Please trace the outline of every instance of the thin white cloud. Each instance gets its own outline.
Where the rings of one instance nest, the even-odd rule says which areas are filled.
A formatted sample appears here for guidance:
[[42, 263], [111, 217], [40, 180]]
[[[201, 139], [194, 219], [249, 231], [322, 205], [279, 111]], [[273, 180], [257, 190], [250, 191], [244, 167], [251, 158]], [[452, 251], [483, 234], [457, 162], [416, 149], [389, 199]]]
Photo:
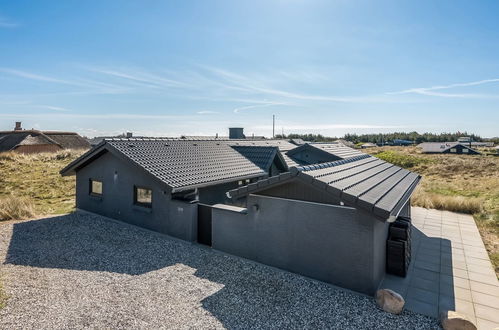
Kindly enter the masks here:
[[207, 110], [201, 110], [203, 111], [198, 111], [197, 114], [217, 114], [220, 112]]
[[[408, 126], [392, 125], [379, 125], [357, 124], [333, 124], [313, 125], [291, 124], [293, 123], [289, 124], [280, 125], [287, 130], [306, 131], [328, 130], [335, 129], [392, 129], [405, 128]], [[272, 125], [264, 125], [260, 126], [256, 126], [252, 127], [254, 129], [258, 129], [265, 130], [272, 129]]]
[[286, 103], [282, 103], [272, 102], [270, 103], [266, 103], [253, 105], [240, 107], [234, 109], [233, 112], [236, 113], [240, 113], [241, 111], [253, 109], [258, 108], [264, 108], [272, 106], [285, 105], [286, 105]]
[[416, 94], [434, 96], [444, 97], [451, 98], [497, 98], [497, 95], [483, 94], [461, 93], [449, 93], [435, 92], [435, 91], [455, 88], [460, 87], [467, 87], [499, 82], [499, 78], [492, 79], [486, 79], [477, 81], [462, 83], [457, 83], [446, 85], [440, 85], [424, 88], [414, 88], [398, 91], [385, 93], [390, 95], [405, 94]]
[[68, 81], [55, 78], [41, 75], [28, 72], [24, 71], [7, 68], [0, 68], [0, 72], [4, 72], [5, 73], [23, 78], [27, 78], [27, 79], [39, 81], [56, 83], [65, 84], [72, 84], [72, 83]]
[[[74, 119], [112, 119], [135, 120], [147, 119], [156, 120], [154, 119], [161, 120], [188, 119], [190, 118], [194, 119], [195, 118], [187, 116], [169, 115], [159, 115], [137, 114], [122, 113], [110, 114], [79, 114], [73, 113], [69, 114], [65, 113], [61, 113], [57, 115], [57, 118]], [[45, 113], [35, 114], [31, 113], [17, 114], [13, 113], [5, 114], [0, 114], [0, 118], [46, 118], [54, 115], [54, 113]]]
[[71, 111], [71, 110], [61, 107], [56, 106], [44, 105], [37, 105], [39, 106], [35, 106], [39, 108], [46, 109], [56, 111], [61, 111], [65, 112], [67, 111]]
[[6, 68], [0, 68], [0, 72], [2, 72], [13, 76], [36, 81], [52, 83], [72, 86], [87, 89], [74, 92], [52, 93], [52, 95], [67, 94], [109, 94], [122, 93], [130, 90], [129, 88], [109, 83], [85, 79], [77, 80], [70, 80], [62, 79], [21, 70]]
[[0, 17], [0, 28], [15, 28], [20, 26], [21, 25], [11, 20], [4, 17]]
[[91, 71], [109, 76], [139, 83], [153, 88], [168, 87], [166, 88], [177, 87], [186, 87], [185, 83], [179, 81], [148, 73], [137, 70], [132, 70], [128, 69], [127, 71], [110, 69], [96, 68], [86, 68]]

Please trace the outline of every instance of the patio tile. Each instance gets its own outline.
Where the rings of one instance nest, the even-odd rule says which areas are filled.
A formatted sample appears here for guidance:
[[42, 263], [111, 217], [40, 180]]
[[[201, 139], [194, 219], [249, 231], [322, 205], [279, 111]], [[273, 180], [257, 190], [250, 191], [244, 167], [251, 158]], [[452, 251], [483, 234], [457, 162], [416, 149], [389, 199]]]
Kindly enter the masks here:
[[496, 282], [497, 281], [497, 277], [495, 276], [486, 275], [475, 273], [471, 271], [467, 274], [469, 275], [469, 279], [474, 281], [479, 282], [485, 283], [487, 284], [492, 283], [492, 284]]
[[499, 297], [477, 292], [475, 292], [475, 291], [471, 293], [472, 297], [474, 303], [494, 308], [499, 309]]
[[490, 261], [488, 260], [474, 258], [470, 257], [466, 257], [465, 259], [469, 270], [472, 270], [474, 265], [479, 266], [486, 267], [491, 265]]
[[412, 280], [410, 284], [411, 287], [427, 290], [429, 291], [438, 293], [439, 289], [439, 281], [435, 279], [431, 280], [430, 280], [415, 276]]
[[485, 275], [494, 275], [495, 273], [491, 265], [489, 266], [484, 266], [472, 265], [471, 270], [472, 272]]
[[487, 320], [495, 322], [499, 322], [499, 309], [494, 308], [478, 304], [474, 304], [475, 313], [477, 318], [481, 318]]
[[476, 325], [478, 329], [485, 330], [491, 330], [499, 328], [499, 323], [487, 320], [481, 319], [482, 318], [477, 318], [477, 320]]
[[475, 319], [475, 313], [474, 306], [472, 302], [459, 299], [454, 297], [440, 295], [439, 300], [439, 310], [440, 312], [448, 310], [454, 310], [458, 312], [469, 316]]
[[438, 295], [437, 293], [426, 290], [413, 287], [409, 287], [409, 288], [407, 292], [407, 299], [413, 299], [433, 305], [437, 306], [438, 302]]
[[413, 274], [412, 274], [414, 278], [420, 278], [433, 281], [438, 281], [439, 279], [440, 274], [438, 272], [428, 271], [430, 270], [420, 269], [416, 268], [415, 270], [414, 268]]
[[441, 273], [447, 275], [468, 279], [468, 272], [465, 270], [458, 268], [453, 268], [449, 266], [446, 265], [442, 265], [441, 268]]
[[428, 254], [422, 253], [419, 251], [418, 251], [415, 258], [416, 261], [420, 260], [426, 262], [430, 262], [436, 264], [440, 264], [440, 260], [441, 256], [437, 254]]
[[488, 284], [487, 284], [480, 282], [473, 281], [469, 281], [471, 290], [474, 291], [482, 293], [494, 295], [499, 297], [499, 286]]
[[415, 263], [414, 267], [417, 268], [428, 270], [432, 271], [437, 272], [440, 270], [440, 265], [438, 264], [427, 262], [419, 260], [416, 260]]
[[405, 308], [414, 312], [418, 313], [432, 317], [437, 318], [439, 309], [438, 310], [438, 305], [434, 305], [417, 300], [413, 299], [407, 299], [406, 301]]
[[444, 288], [445, 287], [454, 286], [466, 289], [470, 289], [470, 281], [467, 279], [457, 277], [449, 276], [441, 273], [440, 278], [440, 289]]
[[465, 253], [466, 257], [471, 257], [480, 259], [489, 260], [489, 256], [488, 256], [487, 252], [485, 252], [469, 251], [465, 249]]

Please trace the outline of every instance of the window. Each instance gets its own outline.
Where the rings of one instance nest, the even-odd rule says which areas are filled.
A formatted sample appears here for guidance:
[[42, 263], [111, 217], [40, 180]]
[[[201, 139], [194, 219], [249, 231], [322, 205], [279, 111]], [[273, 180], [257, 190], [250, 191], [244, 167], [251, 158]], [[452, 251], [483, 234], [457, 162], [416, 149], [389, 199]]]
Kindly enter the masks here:
[[90, 182], [89, 189], [90, 195], [101, 196], [102, 196], [103, 186], [103, 185], [102, 181], [91, 179], [90, 178]]
[[151, 208], [152, 206], [152, 190], [147, 188], [140, 187], [134, 186], [134, 204], [145, 207], [147, 207]]
[[451, 148], [450, 151], [452, 153], [456, 153], [457, 149], [455, 148]]
[[469, 151], [470, 150], [465, 148], [463, 149], [462, 150], [463, 153], [468, 153]]

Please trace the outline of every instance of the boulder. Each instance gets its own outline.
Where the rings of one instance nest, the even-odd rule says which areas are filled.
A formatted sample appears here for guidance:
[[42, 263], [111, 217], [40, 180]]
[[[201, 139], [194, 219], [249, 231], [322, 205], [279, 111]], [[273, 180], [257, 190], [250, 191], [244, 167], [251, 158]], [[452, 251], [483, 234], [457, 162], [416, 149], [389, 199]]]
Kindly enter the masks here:
[[459, 313], [455, 311], [445, 311], [441, 313], [440, 318], [441, 324], [444, 330], [476, 330], [477, 328], [471, 319], [467, 316]]
[[392, 290], [388, 289], [381, 289], [376, 292], [376, 302], [379, 307], [385, 311], [391, 313], [395, 314], [399, 314], [402, 312], [405, 302], [404, 298], [399, 294]]

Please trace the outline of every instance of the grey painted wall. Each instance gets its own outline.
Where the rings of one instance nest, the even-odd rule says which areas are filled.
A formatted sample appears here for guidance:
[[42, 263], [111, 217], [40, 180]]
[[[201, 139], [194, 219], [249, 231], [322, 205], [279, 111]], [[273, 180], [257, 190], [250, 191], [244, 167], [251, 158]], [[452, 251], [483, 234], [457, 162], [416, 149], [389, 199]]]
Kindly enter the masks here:
[[213, 248], [269, 265], [294, 272], [360, 292], [373, 295], [384, 275], [385, 263], [385, 249], [387, 230], [387, 224], [374, 218], [369, 214], [353, 208], [299, 201], [266, 196], [250, 195], [247, 201], [247, 214], [217, 207], [213, 207], [212, 220], [212, 238]]
[[229, 201], [225, 193], [230, 190], [234, 189], [239, 188], [238, 181], [222, 184], [199, 188], [198, 193], [199, 191], [199, 202], [204, 204], [211, 205], [219, 203], [225, 203]]
[[[170, 193], [148, 174], [119, 159], [110, 153], [106, 153], [76, 172], [76, 204], [78, 208], [99, 214], [186, 240], [195, 241], [197, 237], [197, 204], [191, 204], [187, 202], [172, 200]], [[133, 200], [134, 196], [133, 185], [145, 187], [152, 189], [152, 208], [146, 208], [134, 205]], [[95, 179], [103, 182], [103, 197], [94, 197], [89, 194], [89, 179]]]

